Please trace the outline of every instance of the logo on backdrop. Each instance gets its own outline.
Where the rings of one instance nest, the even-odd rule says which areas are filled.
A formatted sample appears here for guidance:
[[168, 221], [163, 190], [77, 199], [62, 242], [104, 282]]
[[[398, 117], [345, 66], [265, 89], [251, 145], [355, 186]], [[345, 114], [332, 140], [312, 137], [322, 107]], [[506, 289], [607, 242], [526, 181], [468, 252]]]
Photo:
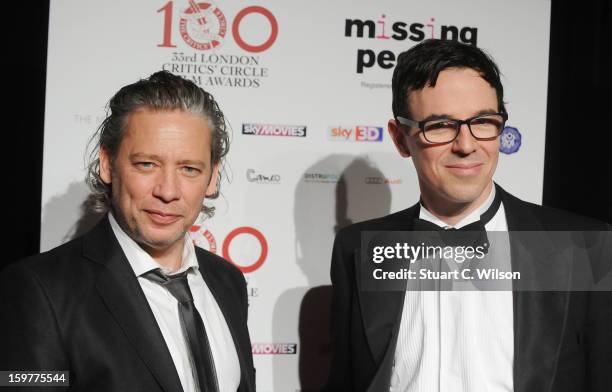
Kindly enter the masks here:
[[[260, 87], [264, 79], [269, 76], [269, 68], [264, 65], [265, 58], [260, 55], [272, 47], [277, 39], [279, 31], [278, 21], [271, 11], [261, 6], [248, 6], [242, 9], [230, 20], [214, 1], [198, 2], [194, 0], [184, 0], [182, 1], [169, 1], [157, 11], [160, 15], [161, 42], [156, 45], [161, 48], [171, 48], [172, 52], [168, 62], [162, 64], [162, 68], [191, 80], [201, 86], [214, 86], [248, 88]], [[223, 50], [228, 41], [230, 24], [231, 26], [231, 36], [239, 51], [230, 53]], [[253, 27], [245, 31], [241, 26], [245, 19]], [[263, 31], [266, 38], [261, 42], [259, 35]], [[174, 38], [177, 29], [181, 38]]]
[[[268, 244], [263, 234], [258, 230], [252, 227], [243, 226], [232, 230], [226, 237], [223, 243], [222, 252], [223, 257], [234, 264], [244, 273], [250, 273], [255, 271], [263, 265], [267, 257], [268, 251]], [[254, 250], [252, 246], [248, 243], [242, 243], [232, 246], [232, 242], [238, 238], [243, 238], [252, 236], [259, 244], [259, 250]], [[239, 251], [239, 255], [240, 259], [230, 253], [230, 249], [234, 249], [234, 251]]]
[[253, 275], [244, 275], [247, 286], [247, 295], [249, 299], [249, 300], [253, 298], [257, 298], [261, 295], [260, 294], [259, 288], [255, 279]]
[[522, 136], [517, 128], [508, 126], [503, 129], [500, 139], [500, 144], [499, 151], [507, 154], [511, 154], [516, 153], [519, 149], [522, 143]]
[[189, 230], [193, 243], [197, 246], [204, 249], [208, 250], [213, 253], [217, 253], [217, 243], [215, 238], [213, 234], [207, 229], [199, 225], [193, 225]]
[[[252, 227], [244, 226], [232, 230], [225, 238], [222, 244], [222, 256], [228, 261], [235, 265], [244, 273], [250, 273], [255, 271], [263, 265], [268, 255], [268, 244], [266, 238], [258, 229]], [[213, 253], [217, 254], [217, 242], [213, 234], [207, 229], [198, 225], [193, 225], [189, 231], [190, 235], [195, 245], [208, 250]], [[253, 240], [259, 245], [253, 246]]]
[[[476, 46], [478, 30], [476, 27], [460, 26], [442, 24], [438, 25], [435, 18], [431, 17], [427, 23], [400, 21], [388, 21], [386, 15], [382, 14], [378, 19], [344, 19], [344, 36], [348, 38], [355, 38], [382, 41], [388, 40], [421, 42], [427, 38], [439, 38], [445, 40], [455, 40]], [[389, 69], [394, 66], [396, 59], [396, 54], [389, 50], [383, 50], [377, 53], [371, 49], [357, 49], [356, 64], [356, 73], [361, 74], [364, 70], [374, 67], [379, 67], [383, 69]]]
[[280, 175], [276, 174], [264, 174], [258, 173], [253, 169], [248, 169], [246, 173], [246, 177], [249, 182], [264, 184], [279, 184], [281, 180]]
[[181, 36], [186, 43], [193, 48], [199, 50], [206, 50], [214, 48], [222, 44], [227, 30], [227, 22], [223, 13], [217, 6], [207, 3], [197, 3], [193, 0], [189, 2], [189, 7], [184, 10], [180, 17], [179, 28]]
[[383, 127], [371, 126], [363, 126], [348, 127], [337, 126], [328, 128], [328, 140], [337, 141], [369, 142], [381, 142], [383, 138]]
[[252, 343], [252, 355], [290, 355], [297, 354], [297, 343]]
[[306, 137], [307, 126], [298, 125], [288, 125], [266, 124], [257, 124], [251, 123], [242, 125], [242, 134], [246, 135], [267, 136], [279, 136], [302, 137]]
[[343, 181], [342, 176], [338, 174], [328, 173], [308, 172], [304, 174], [304, 182], [321, 183], [339, 183]]
[[371, 176], [369, 177], [365, 177], [364, 182], [369, 185], [390, 185], [401, 184], [402, 180], [399, 178], [390, 179], [390, 178], [375, 176]]

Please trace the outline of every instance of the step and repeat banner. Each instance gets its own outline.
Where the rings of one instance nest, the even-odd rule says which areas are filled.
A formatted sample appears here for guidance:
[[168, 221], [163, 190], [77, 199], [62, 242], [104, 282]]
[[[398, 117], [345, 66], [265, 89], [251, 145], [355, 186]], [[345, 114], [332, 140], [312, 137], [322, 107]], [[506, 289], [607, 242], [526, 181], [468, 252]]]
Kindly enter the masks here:
[[197, 244], [240, 266], [248, 282], [250, 328], [259, 392], [317, 390], [326, 378], [329, 361], [329, 262], [334, 233], [345, 225], [404, 209], [419, 200], [418, 182], [411, 162], [397, 154], [385, 127], [392, 115], [390, 82], [397, 54], [430, 37], [459, 40], [483, 48], [493, 56], [503, 73], [509, 121], [502, 138], [496, 181], [519, 197], [537, 203], [541, 202], [544, 154], [550, 14], [550, 1], [452, 0], [420, 1], [239, 1], [157, 0], [107, 1], [58, 0], [51, 2], [49, 32], [42, 210], [41, 251], [48, 250], [87, 230], [98, 217], [87, 214], [84, 203], [89, 193], [84, 181], [87, 142], [105, 115], [105, 103], [121, 87], [162, 69], [187, 77], [214, 95], [232, 127], [232, 139], [215, 218], [196, 222], [191, 233]]

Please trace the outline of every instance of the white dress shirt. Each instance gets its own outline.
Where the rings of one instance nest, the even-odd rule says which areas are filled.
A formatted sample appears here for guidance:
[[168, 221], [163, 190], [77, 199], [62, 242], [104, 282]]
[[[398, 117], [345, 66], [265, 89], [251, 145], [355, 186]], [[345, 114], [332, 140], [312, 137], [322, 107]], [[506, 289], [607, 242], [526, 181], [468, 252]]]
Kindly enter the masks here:
[[184, 391], [188, 392], [197, 391], [197, 377], [190, 361], [189, 349], [181, 328], [178, 310], [178, 303], [175, 297], [164, 287], [141, 276], [151, 270], [159, 268], [166, 274], [183, 272], [191, 267], [191, 271], [188, 275], [188, 284], [194, 299], [194, 304], [202, 319], [207, 333], [216, 370], [218, 385], [221, 392], [237, 390], [240, 382], [241, 374], [240, 365], [232, 336], [222, 312], [200, 273], [194, 246], [189, 236], [185, 234], [182, 265], [178, 271], [170, 271], [160, 265], [145, 251], [123, 231], [113, 216], [109, 213], [109, 218], [112, 229], [122, 249], [138, 280], [160, 329], [175, 366]]
[[[390, 392], [507, 392], [513, 390], [513, 355], [514, 345], [513, 322], [513, 292], [509, 291], [406, 291], [392, 373]], [[485, 226], [486, 231], [508, 231], [503, 203], [495, 215]], [[494, 186], [486, 202], [453, 227], [460, 228], [479, 219], [481, 214], [492, 204], [495, 194]], [[442, 227], [449, 226], [421, 206], [419, 217]]]

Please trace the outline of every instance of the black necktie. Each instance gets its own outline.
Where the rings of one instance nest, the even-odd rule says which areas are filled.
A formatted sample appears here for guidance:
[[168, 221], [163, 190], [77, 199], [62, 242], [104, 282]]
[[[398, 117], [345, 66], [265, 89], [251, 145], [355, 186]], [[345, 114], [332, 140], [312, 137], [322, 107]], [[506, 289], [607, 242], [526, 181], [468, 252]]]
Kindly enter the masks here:
[[445, 245], [456, 246], [460, 245], [467, 246], [484, 246], [487, 254], [489, 243], [486, 233], [485, 226], [493, 217], [497, 212], [501, 204], [501, 193], [499, 189], [496, 189], [496, 193], [493, 202], [485, 212], [481, 214], [480, 219], [458, 229], [454, 228], [447, 228], [441, 227], [429, 221], [418, 218], [414, 220], [413, 231], [436, 231], [440, 236], [442, 241]]
[[187, 280], [187, 275], [190, 269], [179, 274], [167, 276], [162, 273], [160, 269], [154, 269], [142, 275], [145, 278], [159, 284], [167, 289], [178, 301], [179, 318], [185, 339], [189, 346], [193, 368], [197, 375], [196, 379], [201, 392], [219, 392], [214, 362], [204, 324], [194, 304], [193, 298]]

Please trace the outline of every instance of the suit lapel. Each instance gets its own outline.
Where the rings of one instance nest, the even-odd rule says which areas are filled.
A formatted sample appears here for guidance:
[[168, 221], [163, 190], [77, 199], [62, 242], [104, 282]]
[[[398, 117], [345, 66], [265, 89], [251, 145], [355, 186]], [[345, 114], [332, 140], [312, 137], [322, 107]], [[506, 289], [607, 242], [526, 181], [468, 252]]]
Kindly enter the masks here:
[[145, 364], [164, 391], [169, 392], [182, 392], [182, 387], [169, 351], [154, 316], [135, 276], [113, 233], [107, 217], [92, 232], [85, 237], [83, 249], [85, 257], [106, 267], [99, 275], [96, 285], [98, 291], [109, 311], [124, 332], [128, 341], [134, 348], [140, 358]]
[[245, 358], [244, 347], [240, 344], [243, 340], [244, 336], [240, 335], [241, 330], [236, 327], [245, 322], [241, 314], [241, 309], [236, 304], [240, 302], [240, 298], [237, 297], [235, 301], [227, 297], [231, 295], [236, 295], [236, 293], [228, 292], [228, 289], [235, 286], [230, 282], [224, 282], [222, 278], [206, 259], [206, 254], [197, 250], [196, 252], [201, 273], [206, 283], [217, 303], [227, 323], [230, 332], [233, 339], [239, 360], [241, 371], [241, 384], [239, 390], [249, 391], [255, 391], [255, 386], [251, 382], [248, 376], [249, 372], [249, 366]]
[[[405, 290], [387, 291], [365, 291], [362, 286], [361, 277], [361, 249], [354, 249], [354, 255], [355, 277], [364, 330], [371, 353], [375, 363], [380, 365], [388, 355], [386, 355], [390, 350], [394, 350], [400, 322], [405, 295]], [[366, 228], [364, 230], [381, 231], [411, 231], [416, 205], [406, 210], [388, 217], [378, 227]], [[386, 366], [379, 366], [379, 371], [386, 371]]]
[[[518, 290], [514, 289], [513, 294], [514, 338], [514, 362], [513, 373], [514, 391], [521, 392], [536, 390], [541, 391], [548, 391], [555, 376], [558, 357], [566, 321], [569, 302], [569, 291], [554, 291], [542, 292]], [[553, 242], [546, 236], [545, 229], [540, 221], [526, 204], [497, 187], [501, 191], [510, 236], [512, 265], [513, 271], [520, 271], [521, 275], [540, 276], [551, 265], [549, 260], [554, 260], [556, 253]], [[517, 232], [521, 231], [539, 231], [530, 237], [522, 234], [519, 240]]]
[[377, 371], [368, 388], [367, 392], [375, 392], [387, 390], [389, 386], [395, 350], [397, 343], [402, 313], [402, 309], [405, 298], [405, 291], [362, 291], [358, 284], [365, 333], [372, 356], [377, 366]]
[[[364, 330], [373, 359], [377, 364], [381, 363], [384, 356], [394, 335], [397, 334], [397, 325], [401, 317], [402, 308], [405, 296], [405, 291], [366, 291], [362, 290], [359, 273], [356, 273], [357, 287], [363, 322]], [[360, 264], [359, 256], [356, 252], [355, 257], [355, 263]]]

